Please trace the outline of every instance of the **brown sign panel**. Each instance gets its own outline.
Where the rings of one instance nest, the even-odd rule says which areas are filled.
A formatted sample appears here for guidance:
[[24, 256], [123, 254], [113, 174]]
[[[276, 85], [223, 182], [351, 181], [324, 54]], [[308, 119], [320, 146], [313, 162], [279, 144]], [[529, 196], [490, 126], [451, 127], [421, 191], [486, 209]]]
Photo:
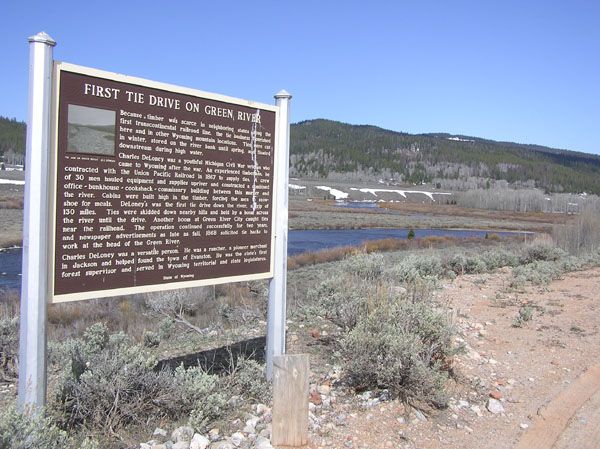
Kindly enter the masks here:
[[55, 170], [55, 205], [52, 297], [54, 301], [70, 300], [239, 280], [272, 277], [273, 210], [276, 107], [248, 102], [59, 63], [55, 71], [56, 148], [53, 155]]

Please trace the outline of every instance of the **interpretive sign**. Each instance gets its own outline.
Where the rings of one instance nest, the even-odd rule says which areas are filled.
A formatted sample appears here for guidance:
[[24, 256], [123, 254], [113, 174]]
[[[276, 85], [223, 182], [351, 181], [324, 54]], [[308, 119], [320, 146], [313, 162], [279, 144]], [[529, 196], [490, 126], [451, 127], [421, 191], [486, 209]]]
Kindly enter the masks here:
[[53, 302], [271, 277], [273, 273], [272, 249], [273, 241], [276, 107], [61, 63], [54, 63], [54, 205], [51, 297]]

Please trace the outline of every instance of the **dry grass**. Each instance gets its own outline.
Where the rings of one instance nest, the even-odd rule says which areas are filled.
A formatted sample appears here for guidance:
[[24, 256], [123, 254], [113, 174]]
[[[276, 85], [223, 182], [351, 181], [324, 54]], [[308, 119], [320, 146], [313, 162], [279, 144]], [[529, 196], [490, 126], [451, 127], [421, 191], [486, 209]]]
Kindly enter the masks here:
[[291, 200], [289, 210], [294, 212], [294, 218], [303, 213], [312, 212], [321, 212], [334, 211], [341, 214], [353, 214], [378, 215], [387, 210], [392, 211], [397, 211], [407, 214], [417, 214], [421, 216], [430, 216], [465, 217], [481, 219], [507, 221], [507, 220], [520, 221], [544, 224], [565, 224], [573, 217], [567, 214], [535, 212], [516, 212], [489, 210], [470, 208], [447, 204], [437, 203], [414, 203], [410, 202], [396, 203], [386, 202], [378, 203], [378, 207], [370, 209], [360, 209], [337, 207], [335, 201], [311, 201]]
[[[0, 185], [0, 248], [5, 248], [22, 245], [23, 204], [23, 186], [5, 185]], [[6, 173], [15, 173], [13, 172], [5, 172], [2, 177], [6, 179]]]
[[499, 230], [524, 230], [538, 232], [550, 232], [554, 224], [567, 223], [574, 217], [560, 214], [503, 212], [464, 208], [455, 205], [410, 203], [379, 203], [378, 207], [361, 209], [337, 206], [334, 201], [309, 201], [297, 199], [290, 199], [290, 229], [353, 229], [379, 227], [384, 228], [445, 228], [468, 229], [486, 229], [492, 232]]
[[150, 319], [142, 298], [132, 296], [125, 297], [98, 299], [65, 303], [49, 304], [48, 309], [48, 325], [49, 338], [53, 340], [59, 340], [71, 337], [80, 336], [91, 325], [98, 322], [106, 323], [111, 332], [122, 331], [130, 335], [136, 340], [140, 341], [145, 330], [153, 330], [156, 326], [156, 320]]
[[496, 234], [490, 234], [487, 239], [478, 237], [462, 238], [435, 236], [420, 238], [412, 240], [389, 238], [377, 240], [368, 240], [356, 246], [346, 246], [299, 254], [288, 258], [288, 270], [293, 270], [305, 266], [341, 260], [349, 256], [362, 253], [387, 252], [400, 250], [444, 248], [454, 246], [491, 245], [496, 244], [500, 241], [516, 240], [519, 241], [524, 238], [517, 236], [504, 239]]
[[[100, 322], [105, 323], [111, 332], [117, 332], [122, 331], [129, 335], [137, 341], [142, 341], [144, 332], [156, 329], [161, 318], [152, 314], [145, 305], [143, 297], [135, 296], [96, 299], [63, 303], [49, 304], [47, 309], [48, 323], [48, 336], [50, 340], [60, 341], [68, 338], [81, 336], [85, 330], [93, 324]], [[20, 294], [15, 290], [0, 291], [0, 317], [6, 317], [19, 316]]]
[[[47, 310], [49, 339], [57, 341], [80, 336], [93, 324], [100, 322], [106, 324], [111, 333], [122, 331], [138, 342], [142, 342], [146, 331], [156, 332], [165, 316], [152, 310], [148, 305], [146, 295], [132, 295], [110, 298], [94, 299], [83, 301], [49, 304]], [[199, 328], [206, 328], [210, 327], [225, 328], [264, 319], [266, 312], [266, 286], [257, 281], [227, 284], [222, 286], [193, 288], [182, 291], [188, 299], [189, 305], [184, 312], [186, 321]], [[17, 290], [0, 290], [0, 318], [19, 316], [20, 294]], [[188, 329], [184, 326], [177, 326], [182, 332]], [[155, 295], [164, 295], [166, 292], [156, 292]]]
[[412, 241], [401, 239], [389, 238], [384, 239], [376, 240], [370, 240], [363, 242], [362, 247], [366, 253], [381, 251], [390, 251], [402, 249], [408, 249], [413, 243]]
[[22, 246], [22, 238], [20, 234], [11, 234], [13, 235], [0, 234], [0, 248], [7, 248], [18, 247]]
[[22, 235], [23, 213], [23, 209], [0, 209], [0, 248], [4, 248], [16, 246], [21, 246], [22, 242]]
[[19, 316], [20, 298], [19, 293], [15, 290], [0, 290], [0, 318]]
[[432, 204], [408, 203], [381, 203], [380, 207], [385, 209], [402, 211], [408, 213], [433, 214], [440, 215], [466, 217], [505, 221], [506, 220], [511, 220], [547, 224], [559, 224], [568, 222], [571, 217], [565, 214], [536, 212], [519, 212], [488, 210], [463, 207], [454, 205], [436, 203]]
[[23, 209], [23, 200], [20, 198], [4, 197], [0, 197], [0, 209]]
[[361, 248], [357, 246], [342, 246], [344, 247], [339, 247], [312, 252], [307, 252], [289, 257], [287, 262], [288, 270], [293, 270], [305, 266], [341, 260], [349, 255], [361, 253]]

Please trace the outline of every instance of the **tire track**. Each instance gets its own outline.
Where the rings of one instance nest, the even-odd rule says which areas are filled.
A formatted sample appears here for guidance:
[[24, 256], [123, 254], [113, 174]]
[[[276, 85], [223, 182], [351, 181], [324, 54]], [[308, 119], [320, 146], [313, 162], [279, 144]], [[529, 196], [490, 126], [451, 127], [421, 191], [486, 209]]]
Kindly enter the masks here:
[[[551, 449], [568, 427], [571, 419], [584, 404], [600, 390], [600, 363], [588, 369], [572, 384], [567, 388], [563, 390], [548, 404], [540, 409], [531, 427], [522, 437], [514, 449]], [[598, 433], [598, 426], [588, 426], [589, 435], [587, 439], [593, 446], [588, 447], [597, 447], [598, 442], [596, 438]]]

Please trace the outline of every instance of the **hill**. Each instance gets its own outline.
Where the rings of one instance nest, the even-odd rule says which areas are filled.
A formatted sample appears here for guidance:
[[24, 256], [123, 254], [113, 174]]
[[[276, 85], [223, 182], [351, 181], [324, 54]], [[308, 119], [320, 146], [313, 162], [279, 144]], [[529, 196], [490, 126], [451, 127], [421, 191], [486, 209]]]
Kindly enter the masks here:
[[411, 134], [392, 131], [369, 125], [353, 125], [322, 119], [294, 123], [291, 127], [291, 175], [336, 179], [352, 177], [375, 177], [393, 179], [399, 182], [419, 184], [424, 182], [457, 186], [474, 182], [479, 186], [490, 186], [490, 181], [503, 180], [517, 186], [537, 187], [554, 192], [581, 192], [600, 193], [600, 156], [539, 146], [495, 141], [473, 137], [444, 134]]
[[[291, 125], [290, 175], [330, 179], [365, 178], [377, 179], [382, 178], [410, 184], [432, 183], [445, 188], [464, 189], [489, 186], [495, 181], [503, 180], [515, 186], [536, 187], [553, 192], [584, 192], [600, 194], [600, 156], [540, 146], [488, 140], [481, 138], [440, 133], [430, 134], [411, 134], [392, 131], [369, 125], [352, 125], [324, 119], [302, 121]], [[0, 116], [0, 151], [7, 163], [22, 163], [25, 146], [25, 123]]]

